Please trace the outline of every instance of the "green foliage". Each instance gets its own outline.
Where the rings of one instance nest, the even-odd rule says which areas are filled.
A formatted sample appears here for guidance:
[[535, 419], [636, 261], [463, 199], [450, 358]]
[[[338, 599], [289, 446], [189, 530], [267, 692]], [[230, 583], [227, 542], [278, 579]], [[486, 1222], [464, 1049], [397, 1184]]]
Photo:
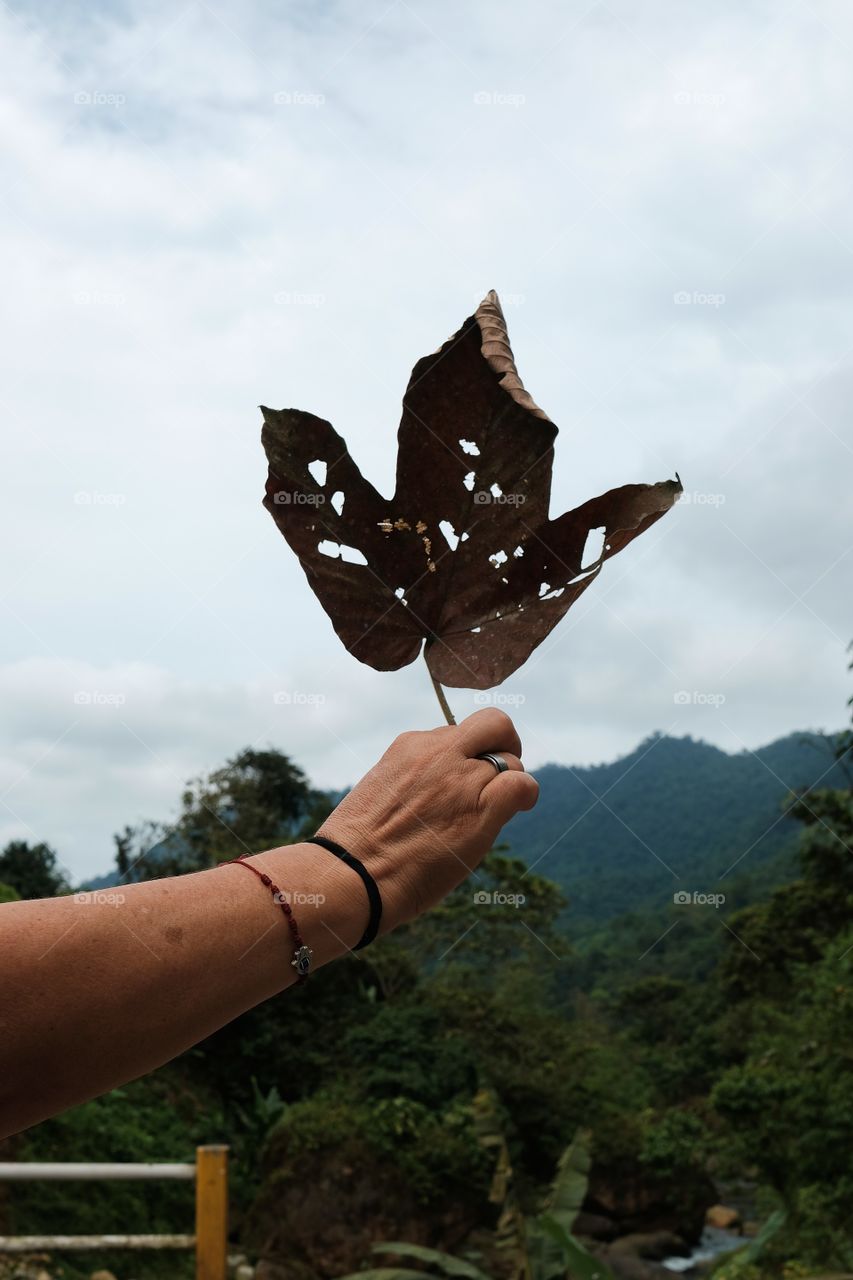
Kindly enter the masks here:
[[52, 897], [69, 892], [69, 885], [58, 865], [57, 854], [48, 844], [42, 843], [32, 845], [23, 840], [15, 840], [8, 843], [0, 854], [0, 882], [13, 889], [21, 899], [32, 899]]
[[[765, 895], [768, 886], [784, 883], [796, 869], [797, 813], [779, 818], [786, 791], [807, 786], [825, 774], [823, 784], [831, 789], [846, 786], [841, 763], [833, 765], [833, 740], [818, 734], [794, 734], [755, 752], [730, 755], [706, 743], [656, 734], [622, 759], [607, 764], [572, 768], [552, 764], [536, 771], [542, 792], [534, 810], [515, 816], [503, 836], [545, 875], [558, 884], [572, 904], [572, 927], [607, 921], [637, 908], [660, 910], [676, 888], [708, 890], [724, 875], [728, 893], [731, 867], [744, 850], [751, 850], [742, 882], [751, 902]], [[673, 885], [672, 868], [681, 880]]]
[[5, 883], [0, 883], [0, 903], [19, 901], [21, 897], [17, 890], [10, 885]]
[[[15, 1158], [25, 1161], [194, 1161], [196, 1145], [216, 1140], [219, 1135], [217, 1117], [209, 1111], [203, 1098], [177, 1072], [165, 1070], [86, 1103], [30, 1129], [22, 1138]], [[88, 1183], [83, 1196], [76, 1185], [50, 1181], [14, 1183], [10, 1189], [9, 1206], [10, 1225], [16, 1234], [37, 1234], [64, 1231], [74, 1235], [140, 1231], [157, 1232], [191, 1232], [194, 1215], [193, 1184], [171, 1181]]]
[[[224, 1140], [232, 1149], [232, 1230], [239, 1245], [290, 1258], [294, 1235], [311, 1218], [324, 1242], [300, 1244], [293, 1267], [300, 1279], [327, 1273], [327, 1225], [354, 1234], [370, 1212], [360, 1251], [338, 1269], [359, 1265], [374, 1238], [410, 1230], [420, 1245], [392, 1247], [406, 1265], [358, 1273], [362, 1280], [413, 1280], [410, 1262], [466, 1280], [480, 1269], [455, 1255], [465, 1230], [480, 1229], [505, 1261], [482, 1271], [501, 1275], [526, 1250], [529, 1280], [606, 1275], [572, 1233], [578, 1209], [604, 1186], [616, 1214], [676, 1212], [679, 1229], [694, 1238], [715, 1192], [708, 1175], [756, 1180], [771, 1217], [764, 1233], [720, 1266], [722, 1280], [799, 1280], [809, 1267], [853, 1268], [853, 1096], [850, 1047], [853, 1043], [853, 809], [840, 762], [830, 788], [794, 796], [779, 827], [785, 838], [725, 880], [726, 912], [685, 908], [653, 898], [650, 863], [610, 824], [577, 829], [593, 867], [546, 860], [533, 871], [500, 849], [440, 907], [362, 953], [316, 974], [307, 987], [267, 1000], [155, 1075], [38, 1127], [19, 1140], [18, 1159], [190, 1159], [196, 1141]], [[120, 864], [129, 876], [192, 868], [298, 836], [329, 803], [281, 753], [247, 751], [187, 789], [173, 834], [153, 825], [126, 830], [117, 840]], [[636, 799], [642, 820], [659, 824], [664, 848], [680, 822], [693, 821], [691, 874], [725, 870], [759, 833], [751, 826], [780, 795], [743, 756], [730, 768], [711, 747], [660, 740], [616, 767], [582, 772], [597, 795], [618, 780], [606, 803], [626, 820]], [[192, 1218], [182, 1184], [94, 1184], [91, 1193], [57, 1183], [13, 1188], [9, 1202], [15, 1230], [178, 1230]], [[58, 877], [50, 850], [16, 844], [0, 855], [0, 879], [25, 897], [38, 875]], [[807, 754], [818, 772], [827, 765], [813, 747], [792, 739], [767, 749], [766, 764], [791, 786]], [[788, 843], [798, 826], [803, 833], [799, 876]], [[554, 778], [573, 804], [581, 800], [562, 770]], [[133, 861], [152, 838], [160, 847], [134, 872]], [[748, 817], [741, 772], [758, 798]], [[630, 886], [635, 907], [602, 925], [625, 901]], [[538, 873], [553, 866], [563, 888]]]
[[367, 1096], [379, 1098], [407, 1098], [429, 1107], [439, 1107], [460, 1094], [471, 1095], [476, 1087], [477, 1073], [474, 1054], [462, 1039], [450, 1033], [443, 1024], [436, 1009], [420, 1004], [397, 1003], [382, 1005], [368, 1022], [358, 1024], [347, 1033], [342, 1042], [343, 1057], [357, 1078], [360, 1091]]
[[268, 1152], [273, 1170], [272, 1177], [279, 1188], [301, 1178], [301, 1163], [307, 1153], [327, 1153], [357, 1166], [362, 1160], [392, 1170], [410, 1194], [423, 1204], [443, 1203], [451, 1196], [486, 1195], [488, 1162], [478, 1141], [470, 1103], [454, 1102], [438, 1111], [405, 1097], [354, 1100], [341, 1090], [331, 1093], [320, 1092], [286, 1109], [281, 1120], [270, 1135]]
[[422, 1246], [398, 1242], [389, 1242], [373, 1245], [373, 1252], [379, 1254], [386, 1253], [395, 1254], [401, 1257], [416, 1259], [434, 1267], [453, 1280], [488, 1280], [484, 1273], [471, 1263], [443, 1252]]
[[247, 747], [207, 776], [192, 780], [183, 792], [178, 820], [169, 826], [149, 822], [115, 835], [119, 873], [148, 878], [199, 870], [245, 854], [291, 842], [316, 829], [331, 810], [330, 796], [310, 787], [304, 774], [286, 755], [275, 749], [259, 750]]

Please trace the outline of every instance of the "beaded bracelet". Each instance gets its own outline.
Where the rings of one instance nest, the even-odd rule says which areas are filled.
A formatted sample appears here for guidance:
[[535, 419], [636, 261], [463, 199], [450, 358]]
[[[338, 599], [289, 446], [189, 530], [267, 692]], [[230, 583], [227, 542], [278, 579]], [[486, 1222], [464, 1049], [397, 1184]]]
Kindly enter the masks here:
[[306, 980], [310, 970], [313, 951], [304, 943], [286, 895], [271, 879], [268, 875], [244, 860], [247, 854], [219, 865], [240, 865], [245, 867], [258, 877], [265, 886], [269, 888], [276, 903], [281, 909], [287, 920], [292, 936], [295, 950], [291, 963], [298, 975], [297, 980], [300, 984]]

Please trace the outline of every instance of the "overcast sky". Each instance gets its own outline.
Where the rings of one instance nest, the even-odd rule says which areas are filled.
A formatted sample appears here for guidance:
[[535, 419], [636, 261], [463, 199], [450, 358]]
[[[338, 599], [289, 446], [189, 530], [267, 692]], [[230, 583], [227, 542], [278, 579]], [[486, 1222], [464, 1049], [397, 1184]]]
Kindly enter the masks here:
[[[688, 500], [610, 563], [564, 621], [504, 689], [525, 740], [527, 764], [600, 762], [626, 752], [654, 730], [699, 736], [737, 752], [798, 728], [840, 728], [850, 687], [853, 430], [853, 195], [851, 188], [853, 10], [843, 1], [727, 0], [709, 7], [668, 0], [440, 4], [411, 0], [275, 5], [259, 0], [116, 4], [10, 3], [0, 9], [2, 175], [4, 424], [0, 759], [0, 838], [49, 839], [75, 877], [109, 869], [114, 829], [143, 817], [170, 818], [183, 782], [250, 744], [280, 746], [322, 786], [353, 783], [401, 729], [437, 724], [437, 708], [422, 664], [380, 675], [347, 656], [261, 501], [265, 474], [257, 404], [308, 409], [334, 422], [367, 477], [390, 494], [401, 396], [413, 363], [451, 335], [490, 287], [502, 296], [520, 375], [558, 427], [552, 515], [617, 484], [682, 476]], [[476, 707], [474, 694], [450, 691], [458, 716]]]

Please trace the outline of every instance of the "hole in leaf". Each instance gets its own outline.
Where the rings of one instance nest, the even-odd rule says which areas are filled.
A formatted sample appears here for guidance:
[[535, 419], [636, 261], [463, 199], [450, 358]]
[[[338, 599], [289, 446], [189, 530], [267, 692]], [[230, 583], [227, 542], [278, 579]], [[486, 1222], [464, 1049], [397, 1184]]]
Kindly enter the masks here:
[[359, 550], [327, 539], [322, 541], [318, 545], [318, 551], [322, 554], [334, 558], [341, 558], [344, 562], [352, 564], [367, 565], [367, 559]]
[[597, 571], [595, 567], [584, 571], [583, 571], [570, 580], [569, 586], [575, 584], [594, 575]]
[[504, 550], [500, 550], [488, 557], [490, 561], [496, 569], [498, 567], [507, 561], [508, 557]]
[[331, 503], [334, 509], [339, 516], [342, 514], [344, 503], [344, 495], [342, 491], [336, 491], [331, 498]]
[[480, 451], [476, 443], [460, 438], [459, 443], [465, 453], [474, 456], [480, 456]]
[[470, 471], [464, 476], [463, 483], [464, 487], [469, 491], [473, 491], [475, 480], [475, 475], [474, 471]]
[[478, 626], [471, 629], [471, 634], [478, 634], [481, 632], [481, 628], [482, 627]]
[[327, 465], [324, 461], [317, 459], [308, 464], [308, 470], [318, 485], [322, 486], [325, 485], [327, 473]]
[[439, 527], [450, 549], [455, 551], [460, 539], [456, 534], [451, 523], [447, 520], [439, 521]]
[[522, 546], [518, 544], [513, 552], [513, 556], [520, 557], [524, 555], [524, 550]]
[[539, 593], [539, 597], [542, 598], [550, 591], [550, 584], [547, 582], [542, 582], [540, 586]]
[[469, 539], [469, 535], [466, 531], [460, 536], [460, 541], [463, 542], [467, 541]]
[[559, 598], [563, 593], [566, 587], [559, 587], [544, 595], [540, 594], [540, 598], [547, 600]]
[[490, 487], [490, 493], [495, 497], [502, 497], [502, 491], [499, 485], [495, 481]]
[[599, 562], [604, 549], [605, 526], [589, 530], [585, 543], [581, 561], [582, 568]]

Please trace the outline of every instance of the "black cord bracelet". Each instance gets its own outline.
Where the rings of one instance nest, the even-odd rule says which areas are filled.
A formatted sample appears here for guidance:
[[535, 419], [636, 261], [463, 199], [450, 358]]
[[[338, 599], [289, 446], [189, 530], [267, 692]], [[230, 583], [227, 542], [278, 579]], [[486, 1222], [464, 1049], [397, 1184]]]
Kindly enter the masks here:
[[322, 836], [307, 837], [305, 842], [319, 845], [338, 858], [358, 874], [364, 884], [368, 897], [370, 908], [370, 914], [367, 926], [360, 940], [352, 949], [356, 951], [364, 948], [374, 940], [380, 927], [382, 912], [382, 899], [376, 882], [361, 862], [336, 842]]

